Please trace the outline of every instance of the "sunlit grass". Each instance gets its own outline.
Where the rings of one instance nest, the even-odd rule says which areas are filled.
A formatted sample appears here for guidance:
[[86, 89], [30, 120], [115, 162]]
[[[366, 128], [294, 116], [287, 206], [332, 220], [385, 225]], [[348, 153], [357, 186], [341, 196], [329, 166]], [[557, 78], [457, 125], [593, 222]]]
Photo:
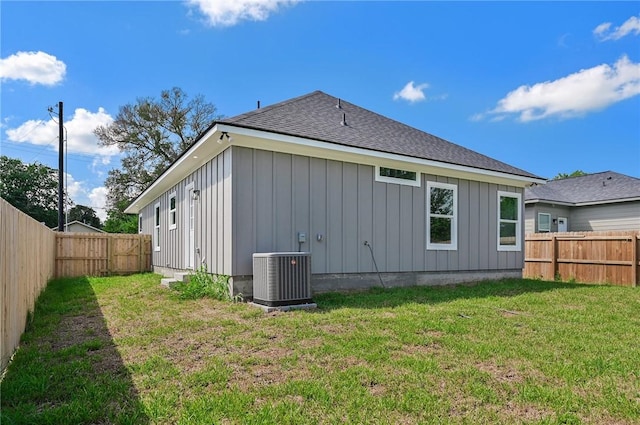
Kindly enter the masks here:
[[204, 299], [182, 301], [174, 292], [161, 288], [156, 274], [126, 277], [55, 280], [40, 299], [32, 322], [2, 384], [2, 423], [142, 423], [183, 424], [241, 423], [245, 424], [390, 423], [637, 423], [640, 419], [640, 293], [635, 289], [521, 280], [488, 282], [473, 286], [409, 288], [315, 295], [318, 310], [267, 314], [248, 305]]

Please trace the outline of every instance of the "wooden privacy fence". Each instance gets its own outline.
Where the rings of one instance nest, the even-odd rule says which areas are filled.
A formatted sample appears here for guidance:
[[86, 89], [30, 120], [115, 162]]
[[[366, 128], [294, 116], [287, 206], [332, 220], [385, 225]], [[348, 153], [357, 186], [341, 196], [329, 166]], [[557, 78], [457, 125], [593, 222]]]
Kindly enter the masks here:
[[530, 233], [525, 236], [525, 266], [523, 272], [523, 278], [540, 278], [546, 280], [573, 280], [584, 283], [601, 283], [636, 287], [638, 283], [639, 255], [640, 249], [638, 245], [640, 232], [636, 231], [612, 231], [608, 232], [574, 232], [552, 233]]
[[55, 233], [48, 228], [15, 208], [4, 200], [0, 199], [0, 351], [0, 370], [5, 368], [19, 342], [26, 325], [27, 316], [29, 311], [33, 311], [36, 300], [50, 279], [54, 277], [55, 267]]
[[89, 275], [129, 274], [151, 270], [151, 235], [78, 233], [57, 233], [18, 210], [0, 197], [0, 370], [4, 370], [20, 341], [21, 336], [25, 329], [28, 315], [34, 309], [37, 298], [50, 280], [55, 277], [71, 277]]
[[139, 234], [76, 233], [57, 233], [56, 238], [56, 277], [94, 276], [117, 275], [131, 274], [139, 272], [151, 271], [151, 236]]

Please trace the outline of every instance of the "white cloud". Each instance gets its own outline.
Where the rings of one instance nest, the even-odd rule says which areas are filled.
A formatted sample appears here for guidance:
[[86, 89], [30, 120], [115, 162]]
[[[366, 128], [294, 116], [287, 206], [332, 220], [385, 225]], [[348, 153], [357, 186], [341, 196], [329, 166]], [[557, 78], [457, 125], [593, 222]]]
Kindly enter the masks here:
[[70, 199], [77, 205], [90, 206], [103, 223], [107, 216], [106, 209], [106, 201], [108, 190], [107, 188], [102, 186], [91, 188], [87, 187], [90, 185], [85, 181], [77, 181], [70, 173], [65, 173], [65, 181], [66, 191]]
[[23, 52], [21, 51], [6, 58], [0, 60], [0, 79], [5, 80], [25, 80], [32, 84], [39, 84], [51, 86], [59, 83], [63, 80], [66, 73], [66, 67], [65, 63], [57, 59], [56, 57], [40, 51], [36, 52]]
[[85, 195], [84, 183], [75, 180], [71, 174], [64, 172], [65, 180], [64, 184], [66, 188], [66, 192], [70, 199], [74, 201], [74, 203], [78, 204], [85, 205], [81, 200]]
[[[64, 122], [66, 133], [68, 153], [73, 154], [98, 155], [103, 164], [108, 163], [111, 157], [118, 154], [120, 150], [115, 146], [99, 146], [97, 137], [93, 133], [94, 129], [100, 125], [109, 125], [114, 119], [101, 107], [94, 113], [82, 108], [77, 108], [70, 120]], [[28, 120], [16, 128], [5, 130], [8, 140], [19, 143], [28, 143], [38, 145], [47, 145], [56, 150], [58, 149], [58, 122], [51, 119], [47, 121]]]
[[396, 100], [402, 99], [413, 103], [426, 100], [426, 97], [423, 91], [430, 86], [426, 83], [420, 84], [416, 86], [415, 85], [414, 81], [410, 81], [398, 92], [394, 93], [393, 99]]
[[636, 16], [632, 16], [620, 26], [610, 30], [612, 25], [610, 22], [606, 22], [599, 25], [593, 30], [593, 34], [601, 41], [612, 40], [617, 40], [630, 34], [636, 35], [640, 35], [640, 19]]
[[89, 201], [89, 205], [95, 210], [97, 215], [103, 223], [107, 217], [106, 206], [108, 189], [105, 187], [97, 187], [90, 190], [88, 195]]
[[200, 12], [206, 16], [209, 25], [216, 27], [226, 27], [236, 25], [242, 20], [263, 21], [267, 19], [269, 15], [276, 12], [283, 7], [296, 4], [299, 0], [187, 0], [187, 4], [197, 8]]
[[640, 63], [632, 63], [627, 56], [622, 56], [613, 66], [602, 64], [588, 69], [584, 69], [559, 79], [535, 84], [531, 86], [523, 85], [512, 91], [499, 101], [497, 107], [485, 114], [477, 114], [470, 118], [476, 121], [490, 114], [494, 115], [494, 120], [500, 120], [511, 114], [517, 114], [519, 120], [524, 122], [551, 117], [557, 117], [564, 118], [580, 116], [590, 112], [603, 109], [613, 104], [640, 94]]

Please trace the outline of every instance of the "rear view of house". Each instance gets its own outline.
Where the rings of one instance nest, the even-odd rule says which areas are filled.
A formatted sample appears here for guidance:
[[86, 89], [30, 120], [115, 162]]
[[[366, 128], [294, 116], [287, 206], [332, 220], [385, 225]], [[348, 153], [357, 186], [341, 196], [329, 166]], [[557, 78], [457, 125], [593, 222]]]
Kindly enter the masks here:
[[526, 232], [602, 231], [623, 230], [640, 230], [640, 179], [609, 171], [581, 176], [549, 181], [545, 185], [528, 187], [525, 192], [525, 222]]
[[153, 235], [153, 263], [156, 270], [165, 273], [207, 265], [209, 272], [229, 275], [236, 291], [251, 295], [253, 253], [303, 251], [310, 252], [313, 290], [366, 287], [379, 284], [374, 261], [388, 285], [434, 284], [520, 275], [523, 264], [524, 207], [523, 203], [524, 187], [545, 181], [532, 174], [318, 91], [215, 123], [197, 141], [132, 203], [126, 212], [139, 214], [140, 232]]

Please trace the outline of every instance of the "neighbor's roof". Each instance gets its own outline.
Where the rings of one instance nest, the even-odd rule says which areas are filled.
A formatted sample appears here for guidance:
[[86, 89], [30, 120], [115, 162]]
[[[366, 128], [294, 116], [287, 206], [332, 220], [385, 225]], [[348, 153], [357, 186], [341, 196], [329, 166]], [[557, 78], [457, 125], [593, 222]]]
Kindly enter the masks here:
[[[541, 178], [525, 171], [396, 121], [319, 91], [315, 91], [308, 94], [223, 120], [218, 122], [240, 127], [294, 136], [342, 145], [430, 160], [539, 179]], [[347, 125], [340, 125], [344, 115]]]
[[525, 190], [525, 201], [533, 202], [538, 201], [553, 202], [573, 204], [586, 204], [628, 200], [640, 197], [640, 179], [610, 171], [606, 171], [587, 175], [556, 180], [552, 180], [543, 185], [533, 186]]
[[[95, 230], [97, 232], [106, 233], [105, 231], [92, 226], [86, 223], [82, 222], [78, 220], [74, 220], [65, 224], [64, 227], [67, 228], [75, 224], [88, 228]], [[52, 230], [57, 231], [58, 228], [59, 227], [55, 226], [51, 228]]]

